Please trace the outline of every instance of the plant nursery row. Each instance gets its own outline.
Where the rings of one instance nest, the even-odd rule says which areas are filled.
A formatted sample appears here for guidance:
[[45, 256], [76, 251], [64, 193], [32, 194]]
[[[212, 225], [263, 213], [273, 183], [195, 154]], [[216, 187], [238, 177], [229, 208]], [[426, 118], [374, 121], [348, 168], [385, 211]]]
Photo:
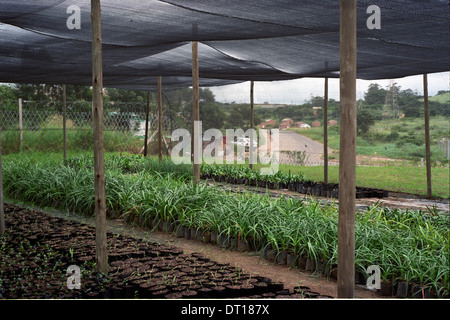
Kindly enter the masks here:
[[[279, 171], [272, 175], [262, 174], [257, 170], [252, 170], [247, 166], [208, 165], [204, 163], [201, 168], [201, 179], [211, 179], [218, 182], [225, 182], [233, 184], [241, 184], [254, 187], [259, 187], [271, 189], [285, 189], [308, 195], [332, 198], [338, 198], [339, 194], [339, 188], [338, 184], [325, 184], [307, 180], [302, 174], [295, 174]], [[389, 196], [389, 191], [370, 188], [356, 187], [356, 198], [383, 198]]]
[[121, 234], [107, 233], [109, 268], [107, 275], [97, 273], [95, 266], [95, 227], [55, 217], [43, 212], [6, 204], [5, 208], [7, 231], [0, 238], [0, 299], [116, 299], [149, 298], [172, 299], [217, 298], [330, 298], [303, 286], [291, 290], [284, 288], [284, 284], [261, 276], [247, 274], [240, 269], [226, 264], [220, 264], [210, 260], [199, 253], [185, 254], [177, 248], [146, 241]]
[[[175, 165], [169, 160], [160, 161], [136, 156], [109, 155], [105, 160], [107, 213], [110, 218], [123, 219], [130, 223], [150, 228], [161, 228], [185, 237], [199, 237], [205, 241], [212, 241], [223, 247], [257, 251], [268, 258], [279, 263], [293, 265], [329, 276], [334, 276], [337, 266], [337, 236], [338, 210], [333, 204], [323, 205], [316, 201], [283, 197], [277, 198], [252, 193], [238, 194], [224, 191], [201, 183], [195, 185], [192, 181], [192, 168], [188, 165]], [[382, 280], [392, 288], [388, 294], [418, 296], [430, 296], [445, 297], [449, 292], [449, 220], [447, 214], [435, 211], [394, 210], [372, 206], [365, 211], [356, 213], [355, 234], [355, 266], [359, 281], [365, 283], [367, 268], [372, 265], [380, 266]], [[65, 164], [49, 159], [18, 159], [4, 162], [4, 183], [7, 196], [36, 204], [43, 207], [50, 206], [91, 216], [94, 211], [93, 172], [93, 159], [87, 155], [68, 159]], [[409, 290], [402, 290], [406, 284]]]

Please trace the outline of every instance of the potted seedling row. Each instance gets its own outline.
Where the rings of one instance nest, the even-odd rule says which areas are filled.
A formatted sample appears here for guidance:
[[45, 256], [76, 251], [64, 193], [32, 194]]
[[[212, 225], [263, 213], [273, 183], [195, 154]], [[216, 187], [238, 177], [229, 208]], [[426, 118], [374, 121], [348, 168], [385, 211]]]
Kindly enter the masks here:
[[[227, 182], [233, 184], [242, 184], [264, 188], [273, 189], [286, 189], [304, 194], [313, 195], [323, 197], [329, 197], [338, 198], [338, 186], [335, 184], [317, 184], [311, 181], [307, 181], [302, 174], [298, 174], [284, 173], [280, 171], [273, 175], [261, 175], [247, 167], [237, 166], [224, 166], [227, 167], [216, 165], [204, 165], [202, 167], [202, 173], [201, 177], [205, 179], [212, 179], [219, 182]], [[356, 190], [356, 197], [361, 198], [376, 197], [381, 198], [390, 196], [388, 192], [384, 190], [373, 189], [369, 188], [358, 188]]]
[[[317, 201], [305, 202], [289, 199], [272, 199], [264, 195], [254, 195], [232, 194], [201, 184], [196, 185], [181, 176], [177, 168], [157, 164], [165, 173], [157, 173], [154, 168], [139, 167], [133, 160], [120, 170], [121, 162], [112, 165], [117, 169], [109, 171], [106, 188], [108, 192], [107, 205], [111, 212], [122, 213], [119, 217], [129, 222], [152, 228], [161, 226], [162, 231], [169, 230], [167, 223], [176, 223], [175, 233], [182, 227], [211, 232], [211, 242], [220, 234], [226, 234], [233, 248], [243, 248], [238, 243], [242, 238], [252, 245], [252, 250], [261, 250], [269, 244], [276, 255], [282, 256], [284, 252], [293, 252], [299, 266], [303, 259], [310, 259], [309, 266], [314, 262], [314, 271], [321, 270], [323, 265], [335, 267], [338, 210], [334, 207], [319, 206]], [[444, 296], [449, 290], [449, 282], [445, 251], [448, 246], [448, 219], [439, 213], [431, 210], [427, 212], [396, 210], [374, 206], [356, 215], [356, 256], [361, 265], [359, 269], [363, 271], [370, 264], [379, 264], [382, 271], [387, 268], [385, 278], [407, 280], [410, 288], [424, 286], [439, 296]], [[57, 193], [60, 205], [81, 214], [91, 213], [94, 205], [92, 193], [88, 187], [92, 185], [91, 167], [74, 168], [58, 164], [44, 165], [31, 165], [23, 159], [23, 163], [6, 163], [4, 168], [5, 180], [5, 191], [9, 196], [24, 197], [29, 201], [36, 201], [41, 205], [52, 205], [52, 197], [40, 195]], [[302, 180], [301, 184], [303, 192], [314, 192], [319, 195], [317, 186]], [[73, 237], [73, 232], [61, 233], [59, 238], [64, 241]], [[30, 235], [29, 242], [34, 245], [42, 241], [40, 237]], [[223, 175], [231, 173], [231, 168], [222, 168]], [[249, 182], [258, 175], [254, 172], [249, 174]], [[377, 256], [366, 259], [371, 252]], [[54, 185], [60, 185], [59, 191], [55, 191]], [[45, 176], [44, 181], [39, 180], [38, 176]], [[332, 272], [325, 267], [324, 273]], [[75, 251], [73, 258], [78, 259]], [[34, 181], [35, 185], [30, 185], [30, 181]]]

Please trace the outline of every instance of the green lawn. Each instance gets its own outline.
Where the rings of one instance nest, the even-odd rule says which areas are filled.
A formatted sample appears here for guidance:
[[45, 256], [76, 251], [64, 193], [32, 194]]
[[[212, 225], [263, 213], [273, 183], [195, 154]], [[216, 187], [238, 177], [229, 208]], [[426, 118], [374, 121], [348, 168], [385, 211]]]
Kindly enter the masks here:
[[[359, 166], [356, 170], [356, 182], [357, 186], [364, 187], [378, 188], [395, 192], [409, 193], [417, 195], [426, 196], [426, 167], [381, 167]], [[432, 168], [432, 197], [449, 198], [449, 168]], [[303, 172], [306, 178], [318, 181], [323, 181], [323, 166], [305, 166], [299, 167], [291, 165], [280, 165], [280, 170], [295, 172]], [[329, 183], [338, 183], [339, 171], [339, 166], [329, 166]]]
[[[356, 185], [359, 187], [366, 187], [387, 190], [393, 192], [406, 193], [414, 195], [425, 196], [427, 195], [426, 167], [410, 166], [401, 167], [397, 166], [357, 166], [356, 171]], [[448, 167], [432, 167], [432, 197], [450, 199], [449, 188], [450, 180]], [[279, 164], [279, 170], [287, 173], [290, 172], [294, 174], [302, 173], [305, 177], [305, 179], [319, 182], [323, 182], [323, 176], [324, 166], [302, 166]], [[339, 177], [339, 166], [331, 165], [328, 171], [329, 183], [338, 183]], [[268, 167], [268, 165], [255, 164], [253, 169], [257, 170], [262, 167]]]

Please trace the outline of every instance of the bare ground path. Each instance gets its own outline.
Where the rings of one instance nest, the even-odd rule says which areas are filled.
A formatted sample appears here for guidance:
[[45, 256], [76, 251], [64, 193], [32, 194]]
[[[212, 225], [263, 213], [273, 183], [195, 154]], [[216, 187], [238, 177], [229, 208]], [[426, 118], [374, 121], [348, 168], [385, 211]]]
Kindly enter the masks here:
[[[307, 165], [323, 165], [323, 157], [324, 145], [307, 137], [297, 133], [290, 131], [283, 131], [285, 130], [279, 132], [279, 147], [280, 151], [296, 151], [305, 152], [307, 156], [306, 157], [305, 161]], [[332, 153], [332, 149], [328, 147], [328, 154]], [[283, 163], [283, 156], [280, 156], [280, 162]]]

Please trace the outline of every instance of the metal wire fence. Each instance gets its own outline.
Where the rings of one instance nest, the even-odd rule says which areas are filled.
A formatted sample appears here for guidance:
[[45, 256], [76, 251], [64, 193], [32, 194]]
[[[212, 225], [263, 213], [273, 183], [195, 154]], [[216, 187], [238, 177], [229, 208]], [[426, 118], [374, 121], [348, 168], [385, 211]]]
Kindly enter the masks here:
[[438, 143], [438, 145], [443, 154], [443, 155], [446, 159], [450, 159], [450, 140], [448, 139], [442, 138]]
[[[15, 152], [21, 150], [43, 150], [62, 151], [63, 145], [63, 131], [64, 115], [62, 102], [18, 101], [18, 109], [5, 109], [0, 107], [0, 125], [2, 132], [2, 149], [4, 153]], [[143, 151], [146, 116], [146, 103], [133, 102], [133, 103], [116, 102], [104, 105], [104, 125], [105, 151], [126, 151], [135, 153]], [[92, 124], [92, 104], [88, 101], [75, 101], [66, 103], [65, 121], [67, 150], [91, 149], [93, 134]], [[175, 112], [171, 110], [164, 110], [162, 120], [163, 136], [170, 136], [170, 132], [186, 124], [182, 118]], [[148, 136], [151, 140], [149, 146], [154, 142], [154, 134], [158, 129], [158, 112], [149, 111]], [[157, 153], [150, 146], [147, 151]]]
[[[2, 131], [2, 151], [6, 154], [11, 152], [28, 151], [63, 151], [63, 103], [52, 101], [18, 101], [17, 106], [4, 108], [0, 103], [0, 127]], [[144, 148], [145, 123], [147, 106], [145, 102], [112, 102], [104, 104], [104, 122], [105, 152], [123, 152], [142, 153]], [[93, 142], [92, 113], [92, 103], [88, 101], [68, 101], [66, 105], [66, 147], [68, 151], [92, 150]], [[301, 166], [324, 166], [323, 147], [315, 146], [309, 141], [299, 140], [297, 134], [286, 132], [280, 135], [280, 150], [278, 160], [280, 164], [287, 164]], [[172, 148], [175, 144], [170, 138], [175, 129], [184, 128], [191, 132], [191, 124], [182, 115], [166, 107], [163, 111], [162, 123], [163, 131], [163, 154], [170, 155]], [[148, 144], [147, 153], [151, 155], [158, 154], [157, 132], [158, 128], [158, 115], [155, 107], [149, 114], [148, 131]], [[402, 166], [406, 164], [404, 160], [360, 155], [357, 159], [357, 165], [374, 166]], [[445, 158], [449, 159], [449, 142], [446, 138], [439, 142], [439, 148]], [[329, 153], [328, 165], [338, 165], [337, 155]], [[416, 165], [422, 166], [423, 159], [418, 159]], [[246, 153], [247, 161], [250, 156]]]

